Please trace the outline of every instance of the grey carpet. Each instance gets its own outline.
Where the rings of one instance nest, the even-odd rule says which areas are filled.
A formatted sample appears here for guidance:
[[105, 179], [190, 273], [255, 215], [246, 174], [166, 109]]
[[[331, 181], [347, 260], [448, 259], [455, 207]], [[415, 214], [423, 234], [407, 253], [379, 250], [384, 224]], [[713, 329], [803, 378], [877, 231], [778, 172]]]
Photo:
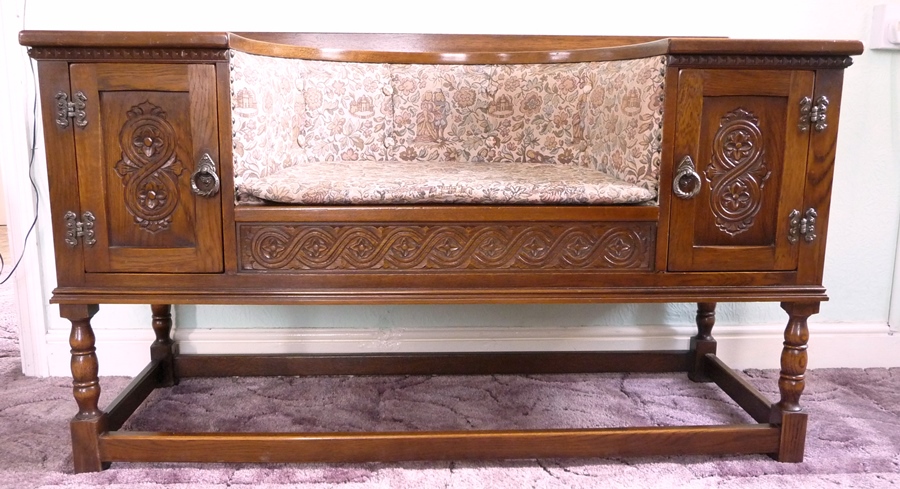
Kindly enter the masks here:
[[[117, 464], [103, 473], [72, 475], [67, 422], [75, 410], [69, 378], [28, 378], [21, 374], [10, 292], [7, 285], [0, 291], [0, 488], [124, 487], [133, 488], [181, 487], [186, 488], [258, 487], [263, 488], [391, 488], [696, 487], [787, 488], [844, 487], [877, 488], [900, 485], [900, 369], [831, 369], [810, 371], [803, 401], [811, 416], [805, 463], [779, 464], [764, 456], [670, 457], [635, 459], [525, 460], [516, 461], [258, 465], [254, 464]], [[486, 376], [468, 377], [339, 377], [325, 378], [189, 380], [162, 394], [154, 393], [130, 424], [131, 429], [211, 430], [365, 430], [542, 427], [578, 427], [715, 423], [750, 419], [714, 387], [687, 382], [681, 375], [600, 375]], [[747, 371], [748, 378], [769, 395], [774, 397], [776, 371]], [[104, 404], [126, 385], [128, 378], [102, 378]]]

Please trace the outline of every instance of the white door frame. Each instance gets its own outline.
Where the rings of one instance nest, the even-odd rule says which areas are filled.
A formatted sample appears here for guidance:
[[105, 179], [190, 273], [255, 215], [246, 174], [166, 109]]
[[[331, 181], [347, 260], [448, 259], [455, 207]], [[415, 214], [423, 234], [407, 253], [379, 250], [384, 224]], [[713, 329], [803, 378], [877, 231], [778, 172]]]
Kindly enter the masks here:
[[[889, 334], [896, 334], [900, 333], [900, 233], [898, 233], [897, 246], [894, 265], [894, 272], [893, 276], [888, 318]], [[894, 136], [900, 141], [900, 136]], [[900, 144], [894, 146], [900, 148]]]
[[[888, 319], [888, 323], [891, 333], [900, 333], [900, 232], [898, 234], [895, 256], [894, 271]], [[892, 139], [892, 158], [900, 163], [900, 132], [896, 129], [900, 128], [900, 121], [895, 117], [891, 123], [894, 128]], [[893, 93], [896, 94], [900, 93], [900, 74], [897, 73], [900, 68], [900, 56], [893, 54], [890, 61], [892, 65], [891, 73], [893, 74], [891, 82], [893, 86]], [[900, 114], [900, 96], [893, 96], [892, 114]]]
[[11, 256], [5, 258], [4, 277], [12, 269], [18, 256], [24, 256], [12, 280], [16, 291], [20, 330], [19, 339], [23, 371], [28, 375], [46, 376], [49, 372], [46, 357], [46, 321], [38, 243], [40, 231], [35, 228], [25, 244], [25, 237], [35, 217], [34, 197], [29, 175], [29, 163], [30, 147], [35, 137], [37, 151], [34, 157], [34, 174], [40, 193], [40, 213], [45, 223], [49, 210], [45, 172], [42, 131], [38, 124], [37, 133], [33, 134], [35, 84], [26, 50], [18, 44], [18, 33], [24, 26], [25, 0], [0, 2], [0, 101], [0, 168], [8, 212], [8, 232]]

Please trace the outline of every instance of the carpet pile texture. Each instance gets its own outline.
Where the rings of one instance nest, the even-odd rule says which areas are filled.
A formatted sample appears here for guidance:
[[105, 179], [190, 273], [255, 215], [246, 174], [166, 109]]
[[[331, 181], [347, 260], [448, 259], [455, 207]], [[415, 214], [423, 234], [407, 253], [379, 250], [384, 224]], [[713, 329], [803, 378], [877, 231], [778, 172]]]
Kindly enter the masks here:
[[[818, 487], [873, 488], [900, 486], [900, 369], [827, 369], [810, 371], [802, 404], [811, 413], [805, 463], [783, 465], [764, 456], [670, 457], [627, 459], [592, 459], [332, 464], [116, 464], [102, 473], [73, 474], [68, 421], [75, 411], [70, 378], [33, 378], [22, 376], [17, 340], [17, 324], [11, 287], [0, 286], [0, 488], [339, 488], [658, 488], [814, 488]], [[155, 392], [126, 427], [137, 430], [168, 430], [271, 431], [497, 429], [520, 427], [587, 427], [726, 423], [752, 420], [732, 402], [711, 385], [690, 383], [683, 375], [653, 374], [569, 375], [438, 377], [421, 376], [292, 378], [192, 379], [164, 392]], [[745, 371], [746, 376], [771, 398], [775, 398], [777, 371]], [[109, 402], [130, 380], [122, 377], [102, 377], [101, 406]]]

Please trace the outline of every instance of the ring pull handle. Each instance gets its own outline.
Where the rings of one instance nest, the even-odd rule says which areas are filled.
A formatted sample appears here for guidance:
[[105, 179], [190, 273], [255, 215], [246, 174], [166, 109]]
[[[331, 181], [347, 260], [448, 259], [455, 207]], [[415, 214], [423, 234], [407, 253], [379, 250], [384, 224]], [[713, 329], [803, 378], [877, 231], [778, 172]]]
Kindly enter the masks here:
[[216, 164], [208, 153], [204, 153], [197, 165], [197, 170], [191, 175], [191, 186], [193, 193], [199, 196], [206, 197], [211, 197], [217, 194], [220, 188], [220, 180], [217, 174]]
[[696, 170], [695, 164], [689, 155], [683, 158], [676, 168], [676, 172], [673, 181], [673, 191], [676, 196], [683, 199], [690, 199], [696, 196], [700, 191], [702, 185], [702, 181]]

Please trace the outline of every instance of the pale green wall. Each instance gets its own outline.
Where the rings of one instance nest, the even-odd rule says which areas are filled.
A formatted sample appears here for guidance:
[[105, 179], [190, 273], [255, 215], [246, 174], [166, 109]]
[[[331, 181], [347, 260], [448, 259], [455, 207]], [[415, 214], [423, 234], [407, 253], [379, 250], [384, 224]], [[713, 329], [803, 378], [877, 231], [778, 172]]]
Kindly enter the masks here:
[[[523, 33], [621, 35], [674, 35], [773, 38], [868, 39], [872, 6], [879, 2], [864, 0], [759, 0], [748, 2], [650, 0], [623, 2], [544, 2], [540, 3], [473, 1], [435, 2], [362, 1], [296, 2], [265, 0], [234, 2], [193, 2], [165, 0], [139, 4], [119, 0], [67, 2], [28, 0], [24, 26], [29, 29], [126, 30], [210, 30]], [[898, 143], [900, 127], [900, 80], [898, 55], [866, 51], [846, 73], [825, 283], [833, 300], [825, 304], [816, 322], [887, 323], [900, 205], [897, 197], [900, 180]], [[178, 307], [180, 327], [381, 327], [529, 325], [690, 324], [692, 307], [682, 305], [602, 306], [559, 306], [272, 307], [266, 308], [226, 307]], [[774, 304], [724, 305], [720, 308], [720, 324], [767, 324], [784, 322], [783, 312]], [[97, 328], [147, 327], [147, 307], [104, 307], [95, 321]], [[46, 294], [55, 284], [46, 208], [40, 230]], [[58, 319], [58, 308], [49, 305], [46, 310], [49, 328], [68, 329], [69, 325]]]

